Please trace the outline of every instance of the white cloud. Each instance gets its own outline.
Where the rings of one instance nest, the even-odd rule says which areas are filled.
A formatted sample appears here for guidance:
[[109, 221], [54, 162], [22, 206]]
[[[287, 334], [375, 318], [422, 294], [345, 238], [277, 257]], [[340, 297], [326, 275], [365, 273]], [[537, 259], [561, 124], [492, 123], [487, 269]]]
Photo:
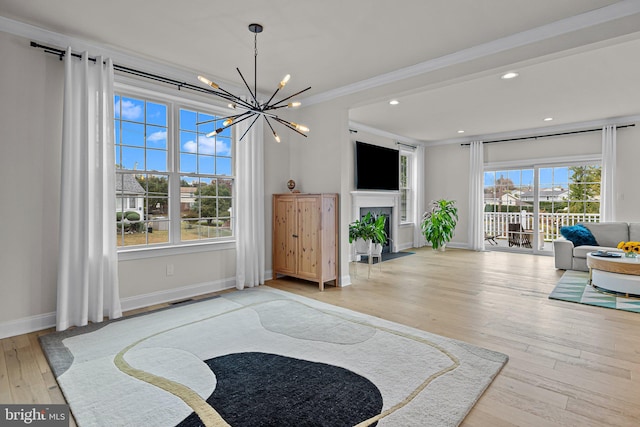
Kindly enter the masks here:
[[209, 138], [205, 136], [198, 136], [198, 143], [192, 140], [188, 141], [183, 144], [183, 151], [191, 153], [195, 153], [212, 155], [215, 154], [223, 156], [230, 156], [231, 150], [230, 144], [225, 142], [224, 140], [217, 140], [213, 137]]
[[147, 142], [151, 142], [152, 143], [157, 142], [161, 142], [166, 143], [167, 133], [166, 131], [158, 131], [153, 133], [147, 137]]
[[116, 102], [114, 107], [116, 111], [119, 111], [119, 103], [121, 103], [122, 109], [121, 114], [121, 118], [128, 120], [141, 120], [143, 112], [141, 105], [137, 105], [130, 101], [124, 100], [125, 101], [119, 100], [121, 101]]

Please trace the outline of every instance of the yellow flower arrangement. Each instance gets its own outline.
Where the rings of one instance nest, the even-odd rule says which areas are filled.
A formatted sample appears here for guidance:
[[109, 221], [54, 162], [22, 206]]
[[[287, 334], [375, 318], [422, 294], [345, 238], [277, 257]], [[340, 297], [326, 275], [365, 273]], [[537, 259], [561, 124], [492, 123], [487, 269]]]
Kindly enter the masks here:
[[640, 254], [640, 242], [632, 241], [627, 242], [621, 241], [617, 246], [618, 249], [622, 249], [625, 253], [631, 253]]

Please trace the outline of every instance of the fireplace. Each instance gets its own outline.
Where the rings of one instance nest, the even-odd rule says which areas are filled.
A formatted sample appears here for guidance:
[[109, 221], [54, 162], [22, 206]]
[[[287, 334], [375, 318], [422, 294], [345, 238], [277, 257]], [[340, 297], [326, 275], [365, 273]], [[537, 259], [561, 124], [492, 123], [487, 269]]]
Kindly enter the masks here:
[[389, 239], [387, 247], [383, 248], [383, 252], [398, 252], [396, 238], [398, 234], [399, 216], [398, 218], [400, 196], [400, 192], [394, 191], [351, 191], [352, 199], [352, 221], [359, 219], [368, 212], [377, 213], [384, 213], [388, 218], [388, 233]]
[[390, 226], [393, 209], [392, 207], [360, 207], [360, 218], [364, 217], [370, 211], [374, 216], [386, 215], [385, 229], [388, 239], [382, 249], [382, 253], [387, 253], [391, 252], [391, 246], [390, 242], [394, 236], [392, 236], [391, 226]]

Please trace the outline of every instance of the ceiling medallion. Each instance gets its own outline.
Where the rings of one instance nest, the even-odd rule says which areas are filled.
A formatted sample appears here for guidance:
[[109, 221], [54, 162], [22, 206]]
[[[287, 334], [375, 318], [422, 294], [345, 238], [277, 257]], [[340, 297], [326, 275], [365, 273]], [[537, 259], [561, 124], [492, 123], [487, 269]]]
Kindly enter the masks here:
[[279, 144], [280, 138], [273, 127], [272, 122], [277, 122], [305, 137], [308, 136], [303, 133], [310, 131], [306, 126], [285, 120], [277, 116], [274, 111], [283, 108], [292, 108], [300, 106], [300, 102], [288, 101], [294, 97], [310, 89], [309, 87], [294, 94], [275, 101], [273, 100], [280, 90], [284, 88], [290, 78], [289, 73], [283, 78], [267, 102], [260, 103], [257, 99], [257, 35], [263, 31], [263, 25], [252, 23], [248, 28], [254, 35], [254, 86], [252, 90], [240, 70], [236, 68], [245, 86], [251, 95], [248, 101], [225, 90], [215, 83], [203, 76], [198, 76], [198, 80], [214, 89], [208, 92], [230, 102], [228, 106], [233, 109], [240, 111], [236, 114], [224, 117], [223, 126], [208, 134], [207, 137], [211, 137], [232, 126], [248, 119], [254, 118], [247, 130], [243, 133], [239, 140], [241, 141], [259, 118], [263, 117], [271, 130], [275, 139]]

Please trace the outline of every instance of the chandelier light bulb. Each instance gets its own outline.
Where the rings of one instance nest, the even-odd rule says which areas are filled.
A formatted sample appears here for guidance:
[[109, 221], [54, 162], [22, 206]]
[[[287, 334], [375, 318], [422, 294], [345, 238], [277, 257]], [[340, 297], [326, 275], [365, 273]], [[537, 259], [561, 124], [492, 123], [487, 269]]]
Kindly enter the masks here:
[[231, 118], [226, 119], [223, 123], [223, 126], [226, 127], [233, 123], [233, 119]]
[[294, 101], [287, 104], [287, 108], [295, 108], [300, 106], [301, 104], [302, 103], [298, 101]]
[[303, 132], [309, 132], [309, 128], [304, 125], [300, 124], [298, 124], [291, 122], [291, 125], [297, 130]]
[[273, 133], [274, 139], [275, 137], [276, 142], [280, 143], [281, 141], [280, 137], [279, 137], [275, 131]]
[[230, 103], [229, 102], [228, 107], [232, 109], [236, 109], [236, 105], [237, 107], [236, 103]]
[[219, 86], [215, 83], [205, 77], [200, 75], [199, 77], [198, 75], [198, 79], [203, 83], [210, 86], [215, 89], [219, 89]]
[[284, 88], [284, 87], [290, 79], [291, 76], [288, 73], [282, 80], [279, 85], [280, 90], [281, 89]]

